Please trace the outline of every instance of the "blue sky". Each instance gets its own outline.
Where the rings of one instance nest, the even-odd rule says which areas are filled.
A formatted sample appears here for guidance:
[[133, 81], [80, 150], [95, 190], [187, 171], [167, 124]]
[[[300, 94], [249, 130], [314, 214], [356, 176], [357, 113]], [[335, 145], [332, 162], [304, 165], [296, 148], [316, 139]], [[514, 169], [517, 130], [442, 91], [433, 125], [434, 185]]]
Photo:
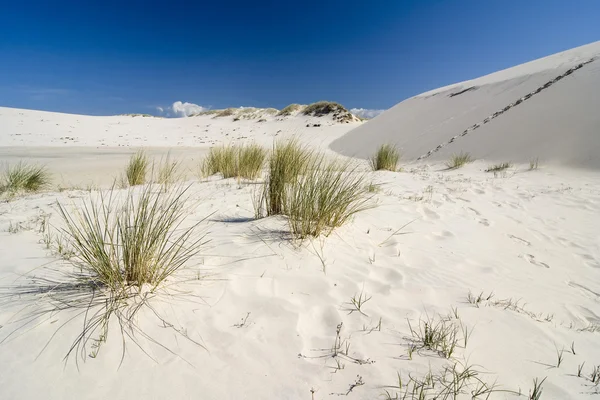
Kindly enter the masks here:
[[337, 101], [351, 108], [386, 109], [409, 97], [434, 88], [478, 76], [600, 39], [600, 0], [467, 0], [279, 1], [113, 1], [18, 1], [2, 0], [0, 16], [0, 106], [16, 107], [98, 115], [126, 113], [157, 113], [157, 107], [169, 108], [176, 101], [188, 102], [207, 107], [249, 106], [281, 108], [290, 103], [308, 103], [324, 99]]

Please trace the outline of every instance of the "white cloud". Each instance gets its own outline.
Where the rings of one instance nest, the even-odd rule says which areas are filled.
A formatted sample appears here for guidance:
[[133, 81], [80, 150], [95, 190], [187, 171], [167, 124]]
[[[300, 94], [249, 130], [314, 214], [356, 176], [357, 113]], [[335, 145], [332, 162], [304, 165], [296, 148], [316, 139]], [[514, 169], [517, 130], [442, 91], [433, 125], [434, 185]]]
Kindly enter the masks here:
[[161, 107], [156, 107], [157, 111], [162, 114], [164, 111], [165, 110]]
[[171, 107], [174, 114], [179, 117], [185, 117], [204, 111], [209, 109], [199, 105], [187, 102], [183, 103], [180, 101], [175, 101]]
[[359, 108], [353, 108], [349, 110], [353, 114], [362, 118], [367, 118], [369, 119], [374, 118], [386, 110], [369, 109]]

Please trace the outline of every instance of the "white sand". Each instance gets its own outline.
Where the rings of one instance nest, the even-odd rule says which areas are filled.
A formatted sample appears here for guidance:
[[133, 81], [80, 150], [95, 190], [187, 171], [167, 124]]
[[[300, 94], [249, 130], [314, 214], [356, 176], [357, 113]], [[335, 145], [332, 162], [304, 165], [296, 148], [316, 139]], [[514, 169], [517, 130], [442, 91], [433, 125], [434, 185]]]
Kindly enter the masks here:
[[[250, 140], [263, 145], [270, 145], [274, 138], [289, 136], [301, 133], [305, 140], [315, 145], [325, 146], [338, 136], [363, 123], [360, 122], [344, 123], [335, 122], [329, 117], [310, 117], [302, 115], [287, 117], [264, 115], [264, 123], [257, 119], [241, 119], [233, 122], [233, 116], [215, 118], [210, 115], [185, 118], [163, 118], [135, 116], [120, 116], [102, 117], [54, 113], [0, 107], [0, 147], [17, 146], [40, 147], [55, 146], [59, 148], [88, 146], [99, 147], [208, 147], [225, 143], [236, 143]], [[318, 123], [320, 127], [312, 127]]]
[[[441, 163], [428, 160], [398, 172], [369, 173], [381, 190], [373, 196], [375, 208], [362, 212], [330, 236], [296, 246], [287, 239], [287, 225], [283, 218], [254, 219], [252, 198], [259, 185], [212, 177], [208, 182], [191, 181], [188, 226], [210, 215], [200, 226], [209, 242], [190, 266], [179, 271], [149, 304], [165, 321], [159, 320], [149, 307], [142, 308], [135, 321], [144, 334], [124, 338], [113, 318], [106, 341], [94, 359], [92, 346], [63, 360], [82, 328], [85, 316], [72, 310], [42, 315], [23, 327], [23, 319], [48, 305], [48, 297], [13, 297], [15, 285], [29, 283], [28, 277], [56, 276], [57, 271], [70, 271], [70, 266], [46, 249], [39, 229], [41, 218], [47, 214], [54, 233], [61, 225], [56, 202], [77, 208], [90, 195], [86, 190], [49, 191], [0, 203], [0, 399], [337, 399], [378, 399], [387, 391], [394, 397], [399, 373], [405, 384], [428, 373], [439, 374], [457, 361], [475, 366], [481, 380], [497, 387], [490, 399], [526, 399], [535, 378], [545, 379], [542, 399], [589, 399], [600, 393], [600, 386], [590, 383], [589, 375], [600, 360], [600, 172], [553, 166], [542, 162], [539, 170], [529, 171], [522, 163], [496, 176], [483, 171], [488, 165], [481, 160], [455, 171], [446, 171]], [[144, 147], [158, 158], [169, 148], [192, 167], [209, 145], [250, 140], [269, 146], [274, 138], [298, 134], [308, 143], [322, 149], [357, 125], [325, 123], [321, 128], [306, 128], [307, 120], [299, 118], [268, 122], [217, 120], [205, 117], [171, 120], [135, 117], [87, 117], [0, 108], [0, 161], [12, 162], [22, 158], [42, 162], [63, 178], [109, 182], [136, 147]], [[422, 318], [450, 315], [454, 307], [460, 318], [450, 321], [468, 328], [469, 339], [465, 348], [463, 340], [450, 361], [430, 351], [418, 351], [408, 358], [411, 335], [408, 320], [415, 328]], [[366, 363], [359, 364], [346, 357], [331, 358], [337, 327], [342, 322], [341, 337], [349, 346], [348, 356]], [[360, 312], [349, 312], [351, 298], [362, 292], [370, 298]], [[476, 307], [466, 301], [469, 292], [495, 296]], [[367, 127], [387, 118], [388, 113], [363, 126]], [[576, 377], [578, 365], [584, 364], [582, 377]], [[507, 298], [519, 305], [507, 308]], [[557, 368], [557, 351], [564, 356]]]
[[[198, 163], [210, 147], [226, 144], [253, 142], [270, 148], [273, 141], [301, 135], [303, 141], [315, 147], [323, 147], [363, 122], [338, 123], [327, 117], [316, 118], [301, 115], [286, 117], [267, 115], [252, 119], [233, 121], [233, 117], [214, 118], [210, 115], [175, 119], [123, 116], [101, 117], [65, 114], [0, 107], [0, 164], [13, 163], [23, 160], [47, 166], [52, 173], [54, 182], [62, 187], [85, 187], [91, 184], [101, 187], [108, 187], [122, 171], [130, 156], [139, 149], [145, 149], [158, 163], [170, 154], [172, 159], [179, 160], [188, 176], [194, 176], [197, 172]], [[264, 117], [265, 122], [257, 122]]]
[[[600, 136], [598, 130], [600, 115], [597, 111], [600, 104], [600, 60], [589, 63], [518, 104], [516, 102], [582, 63], [600, 56], [600, 41], [479, 78], [434, 90], [406, 100], [332, 143], [332, 149], [348, 156], [368, 158], [381, 143], [393, 143], [400, 147], [406, 160], [415, 160], [442, 145], [443, 147], [427, 158], [433, 160], [447, 159], [452, 153], [467, 151], [477, 158], [493, 161], [506, 161], [525, 162], [531, 158], [538, 157], [548, 163], [580, 167], [600, 168]], [[512, 108], [484, 124], [485, 119], [512, 104]], [[481, 126], [463, 136], [459, 135], [476, 124]], [[450, 96], [470, 88], [474, 89], [454, 96]]]

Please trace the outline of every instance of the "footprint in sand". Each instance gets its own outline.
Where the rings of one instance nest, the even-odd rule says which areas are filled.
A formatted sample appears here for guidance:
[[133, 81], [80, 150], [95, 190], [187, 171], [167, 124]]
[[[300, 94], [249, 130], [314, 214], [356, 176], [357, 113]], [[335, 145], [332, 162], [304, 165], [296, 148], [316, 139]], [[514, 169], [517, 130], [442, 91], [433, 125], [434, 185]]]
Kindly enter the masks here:
[[454, 237], [455, 236], [451, 231], [443, 230], [439, 232], [432, 232], [432, 236], [436, 239], [439, 240], [443, 240]]
[[466, 207], [470, 210], [474, 212], [477, 216], [481, 216], [481, 213], [475, 209], [471, 207]]
[[[326, 306], [317, 306], [309, 307], [298, 314], [297, 330], [301, 337], [323, 337], [331, 335], [332, 331], [335, 335], [335, 328], [342, 319], [342, 315], [338, 309], [331, 305]], [[310, 344], [305, 342], [305, 349], [302, 351], [309, 351]]]
[[484, 218], [479, 218], [481, 217], [481, 213], [475, 209], [471, 207], [467, 207], [467, 209], [475, 214], [477, 222], [485, 226], [490, 226], [490, 223], [488, 219]]
[[444, 199], [448, 202], [451, 203], [455, 203], [455, 202], [449, 195], [445, 194], [443, 194]]
[[549, 268], [551, 267], [547, 264], [543, 262], [537, 261], [533, 255], [529, 254], [522, 254], [518, 256], [522, 258], [523, 258], [528, 262], [531, 264], [542, 267]]
[[526, 240], [511, 234], [508, 234], [508, 237], [512, 239], [518, 243], [523, 244], [527, 246], [531, 246], [531, 244], [530, 242]]

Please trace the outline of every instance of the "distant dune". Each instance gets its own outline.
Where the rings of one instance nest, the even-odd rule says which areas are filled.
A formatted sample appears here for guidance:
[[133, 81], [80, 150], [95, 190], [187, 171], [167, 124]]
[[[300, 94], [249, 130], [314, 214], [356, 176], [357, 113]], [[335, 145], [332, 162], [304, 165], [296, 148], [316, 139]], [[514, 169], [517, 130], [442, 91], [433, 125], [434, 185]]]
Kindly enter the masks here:
[[215, 118], [231, 117], [235, 122], [242, 119], [249, 120], [257, 120], [264, 122], [270, 119], [281, 120], [290, 117], [312, 116], [317, 117], [331, 117], [335, 122], [342, 123], [348, 123], [362, 120], [337, 102], [320, 101], [307, 105], [295, 104], [291, 104], [280, 110], [273, 108], [265, 108], [245, 107], [207, 110], [191, 115], [191, 117], [202, 116], [211, 116]]
[[331, 149], [348, 156], [367, 158], [383, 143], [397, 144], [406, 160], [434, 160], [447, 159], [451, 154], [463, 151], [470, 152], [474, 157], [489, 160], [523, 162], [538, 157], [545, 162], [582, 167], [600, 168], [600, 112], [600, 42], [595, 42], [475, 79], [433, 90], [403, 101], [374, 119], [354, 129], [331, 143]]

